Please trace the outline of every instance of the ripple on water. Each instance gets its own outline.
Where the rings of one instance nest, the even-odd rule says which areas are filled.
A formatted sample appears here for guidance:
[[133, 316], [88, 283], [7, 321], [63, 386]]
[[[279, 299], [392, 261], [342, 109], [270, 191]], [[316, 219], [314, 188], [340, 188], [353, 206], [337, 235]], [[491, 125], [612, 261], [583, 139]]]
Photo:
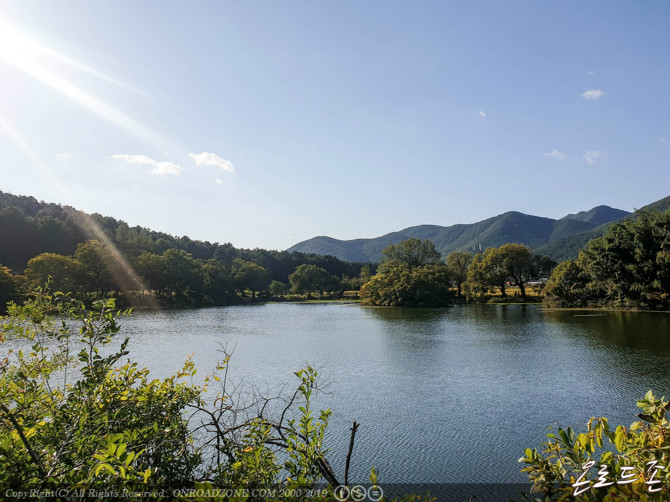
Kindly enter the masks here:
[[369, 309], [356, 306], [327, 304], [311, 305], [277, 304], [162, 312], [138, 312], [122, 323], [122, 334], [131, 337], [131, 354], [158, 376], [173, 374], [191, 352], [202, 376], [222, 357], [217, 351], [221, 342], [235, 348], [231, 366], [231, 378], [275, 386], [281, 381], [296, 382], [292, 372], [309, 363], [318, 367], [331, 380], [330, 394], [318, 396], [317, 405], [334, 409], [327, 437], [334, 469], [342, 474], [352, 419], [360, 422], [350, 476], [357, 481], [367, 480], [370, 466], [377, 466], [384, 482], [525, 482], [517, 461], [526, 447], [539, 445], [551, 424], [583, 426], [590, 416], [607, 416], [613, 423], [631, 423], [635, 418], [635, 401], [651, 388], [658, 394], [670, 395], [670, 349], [668, 316], [610, 314], [593, 317], [520, 306], [458, 306], [446, 309]]

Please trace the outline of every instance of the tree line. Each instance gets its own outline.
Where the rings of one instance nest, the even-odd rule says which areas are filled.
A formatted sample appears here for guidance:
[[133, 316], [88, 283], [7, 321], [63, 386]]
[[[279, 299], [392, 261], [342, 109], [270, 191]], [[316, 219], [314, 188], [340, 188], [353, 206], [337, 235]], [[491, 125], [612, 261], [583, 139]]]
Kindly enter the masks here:
[[602, 237], [590, 241], [575, 260], [568, 260], [558, 265], [545, 288], [545, 300], [548, 305], [558, 307], [606, 307], [667, 310], [670, 306], [670, 211], [645, 211], [636, 213], [635, 217], [610, 227]]
[[23, 275], [15, 275], [6, 267], [0, 266], [0, 300], [4, 306], [8, 301], [16, 301], [48, 282], [53, 290], [74, 293], [77, 297], [102, 299], [110, 296], [119, 297], [134, 305], [140, 303], [138, 298], [148, 294], [165, 306], [229, 305], [236, 302], [248, 295], [252, 299], [269, 296], [280, 297], [288, 293], [305, 294], [309, 300], [314, 292], [321, 297], [328, 294], [337, 296], [350, 289], [359, 290], [361, 283], [360, 274], [363, 269], [363, 277], [369, 276], [369, 267], [352, 264], [346, 269], [353, 271], [352, 276], [331, 274], [327, 269], [312, 263], [299, 263], [283, 282], [273, 277], [283, 277], [283, 271], [272, 270], [252, 261], [235, 258], [228, 264], [220, 259], [197, 259], [184, 250], [171, 248], [160, 254], [145, 251], [135, 258], [124, 257], [115, 249], [95, 240], [89, 240], [78, 244], [72, 256], [49, 252], [39, 254], [28, 261]]
[[[323, 385], [316, 370], [309, 366], [295, 372], [296, 380], [292, 391], [288, 388], [264, 394], [256, 387], [245, 387], [233, 380], [228, 364], [231, 355], [223, 347], [220, 361], [209, 375], [195, 381], [196, 368], [189, 356], [180, 370], [165, 379], [157, 379], [127, 356], [128, 337], [119, 344], [112, 343], [119, 332], [118, 318], [130, 312], [118, 312], [113, 299], [97, 300], [91, 307], [69, 295], [38, 288], [23, 304], [9, 305], [0, 343], [11, 337], [31, 346], [32, 350], [7, 357], [0, 366], [0, 478], [4, 497], [15, 498], [70, 500], [232, 500], [232, 496], [218, 495], [221, 489], [241, 490], [235, 500], [274, 501], [343, 500], [332, 493], [337, 485], [348, 484], [349, 460], [342, 475], [328, 463], [325, 433], [332, 410], [315, 408], [314, 399]], [[181, 489], [201, 489], [206, 495], [178, 495]], [[354, 443], [354, 431], [349, 442], [349, 459]], [[115, 346], [101, 356], [100, 347]], [[308, 490], [320, 493], [319, 497], [307, 496]], [[377, 485], [374, 468], [370, 480]]]
[[507, 296], [507, 288], [511, 285], [519, 288], [521, 298], [526, 298], [526, 283], [548, 277], [555, 264], [550, 258], [534, 255], [526, 245], [509, 243], [496, 248], [488, 248], [482, 253], [475, 254], [459, 251], [451, 252], [444, 261], [431, 241], [411, 238], [394, 245], [390, 244], [382, 251], [383, 259], [375, 275], [362, 287], [361, 296], [364, 303], [381, 306], [441, 306], [449, 304], [456, 297], [472, 301], [480, 299], [497, 288], [503, 297]]
[[470, 301], [487, 300], [493, 292], [505, 298], [512, 287], [522, 300], [527, 296], [527, 285], [532, 282], [541, 290], [545, 305], [553, 307], [601, 307], [667, 310], [670, 306], [670, 211], [640, 210], [623, 222], [610, 226], [603, 236], [591, 240], [576, 259], [557, 264], [548, 257], [535, 254], [525, 245], [510, 243], [475, 254], [461, 251], [451, 252], [443, 262], [431, 241], [413, 238], [385, 248], [382, 261], [375, 275], [361, 288], [362, 302], [372, 305], [395, 306], [436, 306], [449, 304], [455, 297]]

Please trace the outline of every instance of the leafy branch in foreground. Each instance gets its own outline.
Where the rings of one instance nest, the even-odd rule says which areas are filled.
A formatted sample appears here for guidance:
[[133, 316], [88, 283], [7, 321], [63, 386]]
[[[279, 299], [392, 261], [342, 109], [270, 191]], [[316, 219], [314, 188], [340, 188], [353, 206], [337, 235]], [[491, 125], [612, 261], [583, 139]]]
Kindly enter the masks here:
[[[67, 496], [68, 501], [81, 498], [87, 489], [156, 491], [199, 486], [308, 488], [324, 482], [334, 487], [340, 484], [325, 456], [324, 436], [331, 410], [314, 411], [313, 396], [322, 390], [317, 371], [310, 366], [295, 373], [300, 384], [288, 394], [285, 386], [277, 392], [250, 390], [232, 384], [228, 374], [230, 354], [225, 351], [215, 373], [204, 378], [201, 385], [193, 383], [197, 369], [189, 357], [180, 371], [166, 379], [151, 379], [149, 370], [127, 359], [127, 337], [115, 350], [112, 343], [119, 330], [117, 318], [131, 313], [116, 311], [113, 299], [96, 301], [91, 308], [68, 295], [40, 289], [22, 305], [10, 305], [2, 323], [1, 343], [13, 338], [23, 349], [8, 351], [0, 364], [0, 486], [14, 490], [68, 488], [81, 494]], [[348, 479], [349, 461], [343, 478]]]
[[534, 449], [526, 449], [520, 461], [528, 466], [522, 469], [534, 484], [530, 500], [540, 501], [569, 500], [576, 494], [584, 501], [646, 501], [667, 500], [670, 492], [670, 424], [666, 415], [670, 403], [663, 398], [656, 398], [650, 390], [636, 405], [643, 411], [636, 416], [642, 419], [627, 427], [620, 425], [612, 430], [606, 418], [591, 418], [584, 433], [576, 434], [572, 428], [558, 428], [557, 434], [553, 433], [548, 434], [541, 453]]

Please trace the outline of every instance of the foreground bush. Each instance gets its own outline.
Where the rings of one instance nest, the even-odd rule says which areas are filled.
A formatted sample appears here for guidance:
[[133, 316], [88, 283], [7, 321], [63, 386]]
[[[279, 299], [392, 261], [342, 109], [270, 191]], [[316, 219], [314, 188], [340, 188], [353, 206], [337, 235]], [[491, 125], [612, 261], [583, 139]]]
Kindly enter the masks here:
[[91, 309], [67, 295], [38, 290], [23, 306], [10, 305], [0, 338], [17, 337], [31, 348], [9, 353], [0, 363], [0, 486], [9, 491], [72, 489], [66, 500], [91, 499], [89, 490], [150, 492], [172, 494], [178, 489], [201, 487], [249, 488], [270, 486], [297, 489], [311, 488], [318, 482], [336, 487], [339, 483], [326, 459], [323, 438], [331, 410], [315, 413], [310, 404], [313, 393], [319, 390], [318, 374], [311, 366], [295, 373], [300, 382], [293, 393], [265, 396], [228, 389], [226, 353], [215, 374], [205, 377], [201, 386], [192, 383], [197, 369], [189, 359], [180, 372], [163, 380], [151, 379], [148, 370], [126, 360], [128, 338], [115, 351], [108, 348], [119, 330], [117, 318], [130, 312], [116, 312], [113, 300], [98, 301]]
[[663, 398], [657, 399], [650, 390], [637, 404], [642, 411], [638, 416], [641, 420], [628, 427], [620, 425], [612, 430], [606, 418], [591, 418], [585, 432], [577, 434], [570, 428], [548, 434], [541, 453], [534, 449], [525, 449], [525, 455], [519, 461], [528, 465], [523, 470], [534, 484], [530, 500], [548, 501], [573, 500], [575, 495], [582, 501], [653, 501], [670, 500], [670, 423], [666, 416], [670, 403]]

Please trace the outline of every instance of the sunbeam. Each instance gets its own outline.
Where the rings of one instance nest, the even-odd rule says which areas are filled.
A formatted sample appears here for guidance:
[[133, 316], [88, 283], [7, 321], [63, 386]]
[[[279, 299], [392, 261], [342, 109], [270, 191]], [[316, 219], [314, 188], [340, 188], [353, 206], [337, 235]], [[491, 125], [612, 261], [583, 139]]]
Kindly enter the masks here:
[[[162, 136], [139, 122], [107, 104], [98, 98], [45, 68], [35, 61], [34, 52], [35, 46], [42, 47], [19, 34], [13, 29], [5, 30], [4, 25], [0, 25], [0, 59], [8, 63], [60, 93], [105, 120], [150, 144], [157, 147], [165, 146], [166, 141]], [[58, 58], [76, 65], [79, 69], [89, 68], [59, 54]], [[55, 52], [45, 49], [50, 56], [54, 57]]]
[[39, 43], [22, 34], [13, 28], [6, 22], [0, 20], [0, 45], [12, 45], [16, 47], [21, 47], [25, 50], [31, 50], [48, 56], [104, 81], [140, 95], [146, 96], [144, 93], [106, 74], [70, 58]]
[[[99, 241], [110, 250], [111, 262], [106, 264], [115, 282], [121, 290], [134, 291], [142, 291], [147, 290], [142, 280], [108, 236], [91, 216], [82, 212], [71, 210], [66, 207], [71, 217], [89, 239], [94, 239]], [[0, 115], [0, 130], [4, 130], [7, 134], [39, 167], [52, 183], [61, 193], [64, 199], [74, 206], [72, 198], [63, 184], [54, 176], [49, 168], [18, 133]], [[152, 308], [159, 308], [158, 303], [153, 301], [150, 296], [146, 299]]]

